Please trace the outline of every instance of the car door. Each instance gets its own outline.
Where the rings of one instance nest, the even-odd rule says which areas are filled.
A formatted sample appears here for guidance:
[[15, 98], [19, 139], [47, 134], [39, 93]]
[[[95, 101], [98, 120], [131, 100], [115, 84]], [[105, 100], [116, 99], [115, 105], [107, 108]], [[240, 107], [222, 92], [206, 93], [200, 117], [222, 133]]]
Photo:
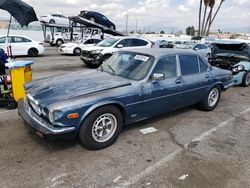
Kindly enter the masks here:
[[0, 48], [4, 49], [4, 50], [7, 54], [7, 43], [5, 35], [4, 37], [0, 37]]
[[156, 73], [165, 75], [165, 79], [161, 80], [155, 81], [151, 79], [147, 82], [142, 84], [143, 102], [143, 114], [147, 117], [156, 115], [168, 112], [179, 108], [181, 103], [182, 97], [182, 83], [178, 81], [179, 72], [178, 69], [176, 56], [172, 55], [174, 56], [170, 56], [162, 58], [158, 61], [152, 73], [152, 75]]
[[[208, 80], [203, 79], [206, 75], [206, 73], [200, 73], [200, 66], [198, 58], [199, 57], [195, 54], [189, 54], [187, 55], [179, 55], [179, 60], [181, 71], [181, 76], [180, 80], [183, 84], [183, 106], [188, 106], [196, 103], [200, 101], [204, 95], [204, 93], [208, 86], [209, 77]], [[211, 75], [207, 76], [210, 77], [210, 76]]]
[[13, 55], [27, 55], [28, 50], [30, 46], [27, 44], [32, 41], [24, 37], [15, 36], [11, 36], [10, 39], [9, 38], [12, 47], [12, 51]]

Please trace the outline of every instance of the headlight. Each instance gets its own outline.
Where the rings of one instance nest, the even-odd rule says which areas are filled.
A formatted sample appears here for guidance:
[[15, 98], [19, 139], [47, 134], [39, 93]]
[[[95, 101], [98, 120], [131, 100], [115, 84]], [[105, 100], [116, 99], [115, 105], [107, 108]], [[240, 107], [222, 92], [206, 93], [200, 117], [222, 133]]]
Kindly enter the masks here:
[[98, 50], [95, 50], [91, 51], [91, 54], [98, 54], [102, 52], [104, 50], [102, 49]]
[[235, 73], [242, 71], [243, 69], [244, 71], [244, 65], [238, 65], [231, 70]]
[[63, 113], [63, 112], [59, 110], [56, 110], [52, 112], [49, 112], [48, 116], [49, 118], [49, 120], [52, 124], [57, 120], [62, 117]]

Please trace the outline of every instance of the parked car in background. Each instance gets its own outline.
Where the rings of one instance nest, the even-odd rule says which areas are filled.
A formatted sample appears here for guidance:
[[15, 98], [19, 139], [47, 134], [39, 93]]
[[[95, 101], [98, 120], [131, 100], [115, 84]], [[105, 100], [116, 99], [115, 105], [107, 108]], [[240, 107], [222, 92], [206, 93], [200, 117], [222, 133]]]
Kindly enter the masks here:
[[174, 46], [173, 42], [171, 41], [161, 40], [159, 43], [159, 47], [162, 48], [173, 48]]
[[174, 41], [173, 47], [175, 48], [182, 49], [190, 49], [190, 45], [194, 45], [190, 43], [192, 42], [190, 41]]
[[18, 111], [27, 126], [28, 126], [39, 135], [44, 138], [62, 137], [67, 139], [79, 136], [82, 143], [89, 149], [102, 149], [109, 146], [115, 142], [119, 135], [124, 125], [131, 124], [141, 120], [156, 116], [188, 106], [198, 104], [200, 108], [206, 111], [214, 110], [220, 101], [221, 93], [223, 91], [232, 85], [232, 72], [212, 67], [196, 53], [191, 51], [156, 49], [146, 49], [144, 48], [117, 52], [111, 58], [106, 61], [100, 69], [94, 70], [84, 70], [66, 75], [55, 76], [38, 80], [26, 85], [25, 88], [27, 94], [24, 100], [20, 100], [18, 104]]
[[197, 51], [202, 56], [208, 60], [210, 58], [211, 54], [211, 48], [204, 44], [197, 44], [195, 45], [194, 45], [192, 49], [195, 51]]
[[70, 54], [80, 56], [81, 54], [81, 50], [85, 48], [85, 47], [89, 47], [94, 46], [101, 41], [101, 39], [91, 38], [90, 38], [86, 40], [81, 40], [78, 42], [72, 43], [74, 42], [63, 44], [59, 47], [59, 52], [63, 54]]
[[111, 22], [108, 18], [100, 13], [92, 11], [86, 11], [84, 10], [80, 12], [79, 16], [83, 18], [87, 19], [93, 22], [100, 24], [109, 28], [113, 30], [117, 29], [116, 28], [115, 24]]
[[223, 41], [218, 41], [212, 44], [211, 49], [212, 47], [212, 55], [210, 61], [211, 65], [224, 69], [229, 70], [233, 73], [234, 77], [233, 77], [235, 84], [236, 85], [249, 86], [250, 84], [250, 46], [246, 43], [239, 41], [221, 40]]
[[70, 21], [69, 20], [66, 16], [59, 14], [49, 14], [45, 16], [41, 16], [40, 18], [40, 22], [42, 22], [52, 24], [67, 26], [69, 26]]
[[131, 48], [131, 49], [142, 48], [152, 48], [154, 44], [150, 41], [146, 39], [137, 37], [111, 37], [102, 41], [95, 46], [93, 47], [87, 47], [82, 50], [81, 60], [89, 67], [92, 68], [96, 68], [100, 66], [104, 61], [111, 57], [113, 53], [118, 51], [122, 49], [126, 49]]
[[14, 56], [26, 56], [35, 57], [44, 53], [44, 47], [42, 42], [36, 41], [29, 38], [25, 36], [13, 35], [9, 35], [8, 40], [6, 35], [2, 35], [1, 37], [0, 35], [0, 48], [4, 49], [5, 51], [6, 52], [7, 52], [7, 48], [9, 45], [7, 44], [10, 44], [11, 45], [12, 53]]

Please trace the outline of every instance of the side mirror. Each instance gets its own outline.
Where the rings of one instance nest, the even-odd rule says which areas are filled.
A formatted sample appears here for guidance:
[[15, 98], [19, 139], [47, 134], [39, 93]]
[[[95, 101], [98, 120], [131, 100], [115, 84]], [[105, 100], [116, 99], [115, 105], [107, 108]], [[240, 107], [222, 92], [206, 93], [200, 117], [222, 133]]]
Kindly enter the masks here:
[[160, 81], [165, 79], [165, 74], [161, 73], [154, 73], [152, 77], [152, 80], [155, 81]]
[[121, 44], [118, 44], [117, 47], [118, 48], [122, 48], [125, 47]]
[[195, 51], [199, 50], [199, 48], [194, 48]]

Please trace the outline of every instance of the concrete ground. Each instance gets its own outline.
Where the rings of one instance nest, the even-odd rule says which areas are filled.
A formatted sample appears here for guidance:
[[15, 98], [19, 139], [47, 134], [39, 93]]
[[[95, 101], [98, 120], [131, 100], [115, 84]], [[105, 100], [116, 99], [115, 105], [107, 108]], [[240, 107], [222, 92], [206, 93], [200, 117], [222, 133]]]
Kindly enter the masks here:
[[[64, 141], [48, 142], [34, 135], [28, 134], [16, 110], [10, 111], [0, 109], [0, 188], [21, 187], [29, 188], [38, 187], [45, 187], [49, 188], [58, 187], [124, 187], [183, 188], [243, 188], [250, 187], [250, 88], [235, 87], [223, 93], [219, 106], [212, 112], [203, 112], [191, 107], [171, 113], [167, 115], [145, 121], [126, 127], [115, 144], [105, 149], [97, 151], [90, 151], [84, 148], [78, 140], [68, 142]], [[53, 75], [62, 74], [73, 71], [87, 69], [79, 57], [59, 55], [55, 48], [47, 47], [45, 55], [34, 59], [33, 72], [33, 78], [36, 79]], [[154, 127], [158, 131], [148, 134], [144, 134], [139, 131], [149, 127]], [[21, 57], [20, 59], [31, 59]]]

